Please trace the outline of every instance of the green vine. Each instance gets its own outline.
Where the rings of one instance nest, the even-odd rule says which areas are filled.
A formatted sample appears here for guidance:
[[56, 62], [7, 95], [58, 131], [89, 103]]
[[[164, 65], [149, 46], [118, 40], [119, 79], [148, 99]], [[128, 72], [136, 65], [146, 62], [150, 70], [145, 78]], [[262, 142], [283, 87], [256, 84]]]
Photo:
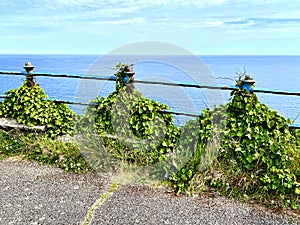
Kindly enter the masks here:
[[[234, 159], [239, 167], [243, 169], [245, 173], [254, 173], [261, 182], [257, 184], [262, 186], [265, 191], [273, 192], [279, 194], [288, 194], [294, 192], [299, 192], [299, 179], [297, 179], [296, 169], [299, 167], [299, 159], [294, 158], [299, 154], [299, 146], [297, 146], [296, 139], [290, 130], [287, 124], [292, 122], [286, 119], [275, 111], [270, 110], [266, 105], [259, 102], [255, 94], [250, 95], [246, 92], [238, 89], [232, 93], [233, 97], [226, 106], [227, 118], [227, 123], [221, 154], [222, 160], [230, 160]], [[252, 187], [251, 190], [253, 190], [260, 187]]]
[[87, 111], [86, 119], [89, 120], [93, 118], [97, 132], [104, 138], [113, 135], [117, 138], [111, 139], [107, 144], [114, 147], [118, 150], [114, 152], [116, 157], [127, 160], [127, 161], [139, 163], [144, 165], [153, 163], [158, 161], [162, 161], [167, 153], [171, 152], [179, 136], [179, 128], [173, 125], [174, 120], [171, 114], [161, 112], [169, 107], [156, 101], [144, 98], [139, 92], [135, 90], [129, 95], [126, 91], [126, 87], [124, 87], [118, 91], [120, 92], [113, 92], [106, 98], [101, 97], [93, 101], [97, 104], [97, 108], [89, 108]]
[[204, 109], [199, 117], [195, 120], [191, 120], [186, 123], [181, 129], [182, 136], [179, 144], [176, 149], [176, 154], [184, 159], [189, 158], [185, 164], [179, 164], [175, 171], [179, 171], [172, 175], [171, 179], [173, 183], [173, 186], [177, 194], [184, 191], [187, 193], [190, 193], [189, 186], [190, 188], [190, 182], [197, 173], [204, 170], [208, 168], [211, 163], [215, 160], [220, 147], [219, 139], [223, 134], [223, 130], [219, 129], [224, 127], [224, 107], [221, 106], [212, 110], [208, 109]]
[[36, 85], [31, 87], [32, 86], [27, 85], [27, 81], [25, 81], [22, 86], [17, 89], [10, 90], [5, 93], [6, 97], [0, 104], [0, 117], [12, 118], [16, 119], [18, 123], [27, 125], [28, 126], [44, 125], [46, 127], [46, 131], [49, 136], [54, 137], [61, 134], [72, 134], [74, 127], [73, 118], [74, 114], [69, 108], [66, 104], [58, 103], [53, 102], [55, 101], [46, 100], [48, 97], [40, 87]]
[[[232, 97], [229, 101], [223, 108], [225, 114], [224, 121], [220, 123], [225, 125], [221, 132], [223, 136], [218, 155], [214, 164], [215, 166], [220, 165], [224, 168], [230, 169], [233, 171], [241, 171], [242, 175], [228, 181], [228, 177], [220, 178], [220, 174], [210, 179], [209, 185], [226, 190], [231, 190], [236, 189], [243, 190], [245, 194], [253, 194], [259, 192], [271, 194], [278, 196], [283, 195], [289, 196], [294, 195], [300, 195], [300, 175], [299, 171], [300, 157], [299, 132], [290, 130], [288, 124], [292, 122], [280, 115], [275, 111], [270, 110], [265, 104], [260, 103], [256, 95], [252, 94], [245, 90], [237, 89], [232, 92]], [[190, 183], [194, 178], [194, 176], [200, 172], [199, 167], [203, 162], [203, 154], [206, 147], [203, 143], [208, 143], [211, 137], [213, 115], [220, 115], [217, 109], [217, 114], [213, 111], [208, 110], [204, 110], [201, 117], [192, 125], [199, 128], [194, 130], [194, 138], [198, 135], [198, 139], [193, 156], [190, 161], [175, 174], [173, 175], [172, 180], [177, 193], [184, 191], [188, 192], [191, 187]], [[189, 122], [181, 129], [186, 129], [193, 123]], [[247, 179], [252, 180], [251, 184]]]
[[[191, 191], [191, 185], [199, 174], [215, 166], [221, 166], [223, 170], [237, 171], [235, 179], [225, 175], [226, 171], [217, 175], [210, 175], [205, 182], [212, 187], [229, 190], [242, 190], [246, 194], [250, 195], [258, 192], [280, 196], [300, 195], [300, 179], [299, 132], [290, 130], [288, 123], [292, 123], [275, 111], [270, 110], [265, 104], [260, 103], [256, 95], [240, 88], [231, 92], [232, 97], [226, 105], [217, 107], [213, 109], [205, 109], [197, 119], [189, 121], [181, 129], [173, 125], [173, 116], [162, 112], [169, 107], [155, 101], [144, 98], [139, 92], [133, 90], [132, 94], [127, 94], [125, 86], [120, 85], [116, 92], [112, 93], [106, 98], [101, 97], [95, 100], [97, 107], [89, 109], [86, 118], [95, 122], [96, 131], [104, 138], [106, 145], [112, 147], [112, 154], [118, 158], [133, 163], [145, 165], [162, 162], [162, 168], [167, 172], [162, 176], [170, 178], [177, 193]], [[117, 80], [124, 78], [116, 73]], [[241, 81], [237, 81], [238, 86]]]

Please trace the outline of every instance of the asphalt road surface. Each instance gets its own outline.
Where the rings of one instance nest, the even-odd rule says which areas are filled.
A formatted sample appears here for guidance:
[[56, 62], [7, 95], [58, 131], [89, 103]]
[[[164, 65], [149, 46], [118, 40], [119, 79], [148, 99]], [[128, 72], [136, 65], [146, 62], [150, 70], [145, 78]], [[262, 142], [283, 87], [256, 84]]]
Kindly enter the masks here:
[[211, 195], [205, 195], [190, 197], [185, 196], [177, 197], [163, 188], [153, 188], [148, 186], [122, 185], [112, 188], [110, 177], [93, 173], [80, 174], [64, 172], [57, 168], [39, 165], [28, 161], [2, 160], [0, 164], [0, 224], [7, 225], [12, 224], [23, 225], [40, 224], [71, 225], [76, 224], [83, 225], [117, 225], [126, 224], [145, 225], [149, 224], [158, 225], [162, 224], [187, 225], [215, 225], [219, 224], [226, 225], [242, 224], [247, 225], [300, 225], [300, 215], [291, 212], [289, 213], [275, 212], [260, 206], [241, 203], [223, 197]]

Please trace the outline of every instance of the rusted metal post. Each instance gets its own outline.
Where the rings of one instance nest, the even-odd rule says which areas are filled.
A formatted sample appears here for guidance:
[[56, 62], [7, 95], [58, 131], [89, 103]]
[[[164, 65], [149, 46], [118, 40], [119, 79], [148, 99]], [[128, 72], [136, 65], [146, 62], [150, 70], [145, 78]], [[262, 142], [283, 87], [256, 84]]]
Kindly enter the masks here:
[[134, 76], [135, 72], [133, 71], [133, 67], [127, 67], [129, 68], [125, 71], [124, 72], [124, 80], [126, 88], [127, 93], [131, 94], [135, 88], [134, 83]]
[[244, 79], [241, 82], [241, 86], [242, 84], [241, 88], [244, 90], [246, 90], [251, 94], [253, 93], [254, 89], [255, 80], [250, 76], [248, 75], [246, 75]]
[[26, 62], [23, 68], [25, 69], [26, 73], [26, 77], [27, 85], [30, 87], [32, 87], [36, 85], [33, 75], [34, 67], [30, 62]]

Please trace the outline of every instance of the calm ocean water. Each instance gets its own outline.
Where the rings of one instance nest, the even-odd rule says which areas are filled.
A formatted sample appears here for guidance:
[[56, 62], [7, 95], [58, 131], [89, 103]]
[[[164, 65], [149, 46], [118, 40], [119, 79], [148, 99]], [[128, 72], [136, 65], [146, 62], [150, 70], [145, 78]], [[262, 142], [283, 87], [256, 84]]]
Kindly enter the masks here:
[[[111, 69], [117, 62], [134, 63], [135, 78], [139, 80], [158, 80], [170, 82], [199, 83], [209, 84], [228, 85], [232, 86], [236, 83], [233, 79], [237, 77], [237, 72], [246, 69], [247, 73], [253, 76], [256, 81], [256, 87], [277, 90], [288, 90], [300, 92], [300, 56], [201, 56], [192, 59], [185, 56], [149, 56], [145, 58], [144, 56], [116, 56], [108, 58], [98, 56], [76, 55], [0, 55], [0, 71], [22, 71], [25, 62], [30, 61], [35, 67], [35, 72], [74, 74], [107, 75], [113, 75], [114, 71]], [[137, 89], [142, 92], [144, 96], [167, 104], [176, 111], [192, 113], [196, 113], [207, 106], [222, 103], [226, 103], [229, 97], [229, 91], [209, 91], [202, 89], [175, 87], [171, 87], [159, 85], [154, 85], [136, 84]], [[101, 81], [91, 81], [76, 79], [60, 78], [39, 77], [35, 78], [40, 87], [52, 98], [68, 100], [77, 100], [86, 101], [99, 95], [106, 96], [114, 90], [114, 82]], [[268, 105], [271, 109], [279, 111], [283, 115], [300, 124], [300, 119], [298, 115], [300, 112], [300, 97], [285, 96], [268, 94], [258, 94], [260, 101]], [[20, 76], [0, 76], [0, 95], [2, 95], [8, 90], [16, 88], [22, 84], [24, 77]], [[186, 119], [180, 117], [176, 117], [177, 123], [182, 124]], [[79, 112], [81, 109], [72, 106], [74, 111]], [[215, 98], [217, 101], [213, 102]]]

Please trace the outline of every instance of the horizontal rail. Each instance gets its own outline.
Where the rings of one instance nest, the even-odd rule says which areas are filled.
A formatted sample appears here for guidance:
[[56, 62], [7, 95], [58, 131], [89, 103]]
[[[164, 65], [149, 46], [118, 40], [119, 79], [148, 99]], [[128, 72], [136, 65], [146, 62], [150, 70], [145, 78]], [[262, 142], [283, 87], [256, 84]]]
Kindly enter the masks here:
[[[86, 103], [74, 101], [65, 101], [67, 100], [52, 99], [48, 98], [44, 100], [46, 100], [53, 101], [59, 103], [71, 104], [78, 105], [92, 106], [96, 106], [98, 104], [94, 103]], [[158, 112], [163, 113], [167, 113], [176, 115], [180, 115], [194, 117], [201, 117], [202, 114], [200, 113], [197, 114], [191, 113], [178, 112], [173, 110], [161, 110]], [[288, 124], [289, 127], [292, 128], [296, 129], [300, 129], [300, 124]], [[0, 95], [0, 98], [6, 98], [6, 96], [4, 96]]]
[[[94, 103], [88, 103], [76, 101], [69, 101], [57, 99], [53, 99], [47, 98], [43, 100], [46, 100], [53, 101], [57, 103], [62, 103], [74, 105], [78, 105], [91, 106], [95, 106], [98, 104]], [[175, 111], [171, 110], [161, 110], [158, 112], [164, 113], [168, 113], [177, 115], [181, 115], [193, 117], [198, 117], [202, 115], [200, 114], [196, 114], [180, 112]], [[6, 98], [6, 96], [0, 95], [0, 98]]]
[[[157, 81], [153, 81], [135, 80], [135, 83], [150, 84], [158, 85], [177, 86], [185, 87], [200, 88], [210, 89], [223, 90], [234, 90], [238, 88], [239, 87], [233, 86], [229, 86], [211, 85], [203, 84], [183, 83], [165, 82]], [[31, 75], [38, 76], [54, 77], [75, 78], [79, 79], [100, 80], [114, 81], [116, 80], [115, 76], [92, 76], [88, 75], [70, 74], [60, 74], [40, 73], [34, 73]], [[281, 95], [285, 95], [300, 96], [300, 92], [294, 91], [273, 90], [261, 88], [256, 88], [253, 92], [260, 93], [265, 93]], [[27, 75], [24, 73], [20, 72], [0, 71], [0, 75]]]
[[[74, 105], [78, 105], [89, 106], [96, 106], [96, 104], [94, 103], [88, 103], [76, 101], [71, 101], [56, 99], [52, 99], [48, 98], [44, 100], [46, 100], [53, 101], [57, 103], [62, 103]], [[1, 95], [0, 97], [1, 99]]]
[[194, 117], [199, 117], [203, 115], [200, 113], [199, 114], [187, 113], [179, 112], [171, 110], [161, 110], [157, 112], [163, 113], [167, 113], [176, 115], [180, 115]]
[[[54, 77], [73, 78], [80, 79], [97, 80], [105, 80], [114, 81], [116, 80], [115, 76], [94, 76], [86, 75], [88, 76], [77, 74], [59, 74], [41, 73], [32, 73], [33, 76], [37, 76], [44, 77], [42, 76], [49, 77]], [[27, 73], [19, 72], [13, 72], [7, 71], [9, 72], [1, 71], [0, 70], [0, 75], [12, 75], [25, 76], [26, 74]]]
[[[237, 86], [229, 86], [209, 85], [203, 84], [183, 83], [165, 82], [157, 81], [153, 81], [135, 80], [135, 83], [148, 84], [160, 85], [175, 86], [210, 89], [225, 90], [234, 90], [238, 88]], [[56, 78], [60, 77], [69, 78], [83, 79], [94, 80], [100, 80], [115, 81], [117, 77], [113, 76], [95, 76], [75, 74], [61, 74], [39, 73], [34, 73], [31, 75], [35, 76], [56, 77]], [[290, 91], [275, 90], [263, 89], [256, 88], [253, 92], [260, 93], [266, 93], [282, 95], [289, 95], [300, 96], [300, 92]], [[55, 99], [44, 99], [47, 100], [51, 100], [60, 103], [79, 105], [88, 106], [95, 106], [95, 103], [87, 103], [75, 101], [70, 101]], [[164, 113], [168, 113], [177, 115], [181, 115], [193, 117], [198, 117], [202, 114], [197, 114], [178, 112], [170, 110], [165, 110], [159, 112]], [[0, 71], [0, 75], [21, 75], [23, 76], [27, 74], [24, 72]], [[289, 124], [289, 128], [300, 128], [300, 124]], [[6, 96], [0, 95], [0, 98], [6, 98]]]

